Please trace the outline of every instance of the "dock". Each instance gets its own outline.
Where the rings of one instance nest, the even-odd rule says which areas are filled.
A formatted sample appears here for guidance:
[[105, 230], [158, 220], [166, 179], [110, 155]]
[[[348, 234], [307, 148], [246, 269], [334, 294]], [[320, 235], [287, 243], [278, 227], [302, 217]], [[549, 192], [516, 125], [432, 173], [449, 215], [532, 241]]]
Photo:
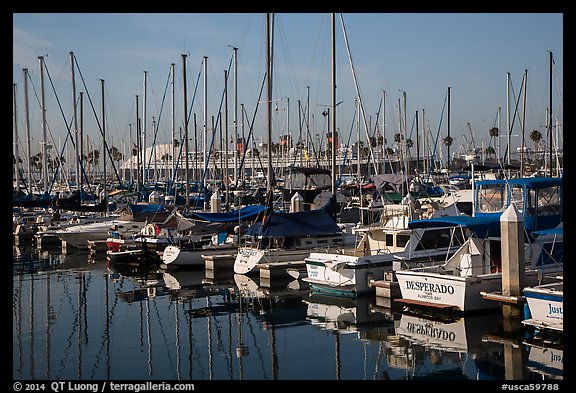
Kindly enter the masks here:
[[376, 301], [376, 305], [381, 307], [390, 308], [394, 307], [394, 301], [401, 298], [401, 292], [393, 271], [389, 272], [384, 272], [384, 280], [376, 280], [372, 281], [371, 286], [375, 288]]
[[209, 280], [217, 280], [225, 278], [233, 277], [233, 268], [236, 254], [218, 254], [216, 255], [203, 255], [202, 257], [205, 263], [205, 278]]
[[269, 280], [273, 279], [282, 278], [292, 278], [299, 277], [306, 273], [306, 265], [304, 261], [287, 261], [285, 262], [259, 263], [257, 266], [259, 270], [261, 279]]

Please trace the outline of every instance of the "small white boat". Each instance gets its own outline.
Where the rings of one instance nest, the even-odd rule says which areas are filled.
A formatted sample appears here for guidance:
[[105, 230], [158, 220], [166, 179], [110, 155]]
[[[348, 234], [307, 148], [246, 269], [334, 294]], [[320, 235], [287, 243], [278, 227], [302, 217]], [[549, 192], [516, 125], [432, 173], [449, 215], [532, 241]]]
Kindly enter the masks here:
[[524, 288], [523, 292], [529, 309], [530, 317], [521, 322], [525, 325], [532, 326], [539, 330], [551, 330], [563, 332], [563, 277], [559, 276], [558, 281], [531, 287]]
[[238, 246], [238, 235], [228, 235], [224, 241], [218, 243], [218, 234], [214, 234], [209, 241], [182, 243], [179, 245], [169, 245], [162, 251], [161, 262], [167, 268], [187, 266], [188, 267], [205, 267], [205, 262], [203, 256], [208, 255], [216, 255], [237, 250]]
[[[409, 229], [408, 224], [413, 207], [405, 206], [406, 211], [392, 216], [384, 223], [378, 226], [363, 227], [353, 230], [362, 238], [355, 249], [344, 250], [343, 252], [312, 252], [305, 258], [307, 277], [302, 279], [317, 291], [340, 296], [353, 297], [376, 290], [370, 282], [383, 279], [386, 272], [412, 266], [424, 266], [443, 261], [465, 242], [461, 231], [449, 226], [434, 226]], [[459, 211], [454, 203], [449, 206], [438, 210], [432, 215], [438, 217], [458, 215]]]

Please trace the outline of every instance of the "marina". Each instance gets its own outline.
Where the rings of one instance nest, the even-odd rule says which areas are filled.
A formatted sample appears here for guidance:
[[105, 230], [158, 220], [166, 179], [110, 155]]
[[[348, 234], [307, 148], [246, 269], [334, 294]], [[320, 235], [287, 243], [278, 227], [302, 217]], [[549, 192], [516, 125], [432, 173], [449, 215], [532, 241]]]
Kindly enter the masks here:
[[[548, 88], [536, 90], [547, 102], [529, 103], [527, 68], [518, 93], [506, 72], [506, 125], [499, 104], [495, 123], [478, 132], [469, 121], [493, 109], [480, 105], [480, 88], [464, 117], [461, 85], [470, 77], [451, 71], [442, 106], [422, 93], [444, 77], [434, 76], [411, 94], [381, 90], [382, 81], [366, 70], [366, 65], [390, 62], [365, 58], [356, 69], [352, 57], [366, 49], [348, 34], [345, 21], [352, 20], [352, 35], [373, 27], [359, 21], [357, 14], [302, 14], [302, 18], [323, 17], [317, 39], [331, 63], [330, 73], [311, 55], [308, 73], [322, 75], [305, 92], [295, 86], [303, 81], [304, 66], [285, 66], [288, 42], [308, 57], [310, 37], [298, 44], [285, 35], [283, 20], [294, 16], [265, 13], [263, 29], [248, 39], [250, 49], [231, 44], [240, 34], [229, 36], [227, 70], [214, 88], [212, 57], [203, 56], [194, 86], [187, 80], [192, 52], [180, 54], [181, 63], [171, 62], [160, 109], [156, 73], [144, 71], [142, 91], [127, 100], [135, 103], [129, 111], [114, 114], [127, 103], [113, 102], [134, 86], [99, 79], [100, 111], [96, 110], [77, 54], [69, 52], [71, 75], [55, 88], [46, 55], [37, 57], [39, 73], [22, 68], [23, 89], [14, 81], [12, 294], [12, 378], [16, 381], [328, 381], [538, 381], [555, 391], [563, 379], [563, 240], [564, 224], [563, 103], [558, 83], [562, 54], [548, 50], [542, 60]], [[71, 85], [72, 95], [64, 110], [59, 96], [62, 84]], [[493, 79], [492, 70], [473, 67], [467, 73]], [[263, 52], [257, 57], [250, 46], [262, 40]], [[40, 97], [31, 107], [29, 84]], [[32, 30], [26, 15], [14, 18]], [[238, 74], [253, 80], [238, 87]], [[360, 85], [359, 76], [369, 75], [369, 85]], [[284, 96], [289, 83], [294, 97]], [[377, 14], [378, 25], [389, 15]], [[378, 89], [377, 96], [360, 92]], [[187, 28], [198, 29], [185, 18]]]

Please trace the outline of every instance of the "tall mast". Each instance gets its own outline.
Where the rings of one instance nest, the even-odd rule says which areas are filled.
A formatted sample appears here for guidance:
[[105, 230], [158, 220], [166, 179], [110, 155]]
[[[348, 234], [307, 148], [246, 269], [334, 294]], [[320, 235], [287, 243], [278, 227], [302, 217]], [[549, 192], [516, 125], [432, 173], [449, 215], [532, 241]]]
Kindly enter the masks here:
[[170, 69], [171, 83], [171, 97], [172, 101], [171, 114], [171, 135], [172, 139], [171, 142], [172, 158], [171, 160], [172, 164], [171, 179], [175, 181], [175, 173], [176, 169], [175, 164], [175, 147], [174, 143], [175, 139], [175, 63], [171, 63]]
[[[205, 166], [205, 170], [207, 171], [209, 167], [209, 163], [207, 157], [207, 143], [208, 121], [208, 115], [207, 92], [207, 67], [208, 57], [204, 55], [204, 122], [203, 145], [203, 159]], [[208, 209], [207, 208], [206, 187], [205, 176], [204, 174], [202, 177], [202, 190], [204, 194], [204, 209]]]
[[229, 159], [228, 154], [228, 146], [229, 142], [228, 135], [228, 92], [227, 94], [228, 79], [227, 70], [224, 70], [224, 83], [225, 105], [224, 113], [225, 123], [225, 149], [224, 147], [225, 165], [224, 171], [225, 173], [224, 178], [225, 182], [226, 192], [225, 200], [226, 208], [228, 208], [229, 204], [229, 185], [230, 181], [229, 174], [229, 167], [228, 163]]
[[510, 161], [511, 137], [510, 113], [510, 105], [509, 100], [510, 102], [509, 96], [510, 74], [511, 73], [507, 72], [507, 103], [506, 101], [507, 107], [507, 164], [510, 165]]
[[104, 79], [100, 79], [101, 83], [102, 103], [102, 124], [103, 146], [103, 170], [104, 174], [103, 183], [104, 184], [103, 189], [104, 194], [103, 198], [105, 205], [105, 214], [107, 217], [108, 213], [107, 188], [107, 181], [106, 177], [107, 173], [106, 162], [107, 149], [106, 142], [105, 114], [104, 95]]
[[[84, 155], [83, 145], [84, 147], [83, 137], [83, 92], [80, 92], [79, 98], [80, 102], [80, 151], [79, 149], [80, 161], [80, 163]], [[79, 189], [82, 190], [83, 188], [83, 178], [82, 173], [81, 173], [83, 169], [82, 165], [80, 165], [80, 176]]]
[[143, 116], [142, 139], [142, 152], [143, 156], [142, 161], [142, 174], [143, 184], [147, 183], [147, 173], [146, 152], [147, 144], [146, 140], [147, 126], [147, 71], [144, 71], [144, 88]]
[[188, 120], [187, 111], [188, 113], [187, 104], [187, 93], [186, 70], [186, 54], [182, 54], [183, 70], [183, 81], [184, 103], [184, 115], [185, 137], [184, 135], [185, 143], [185, 205], [187, 209], [191, 206], [189, 201], [190, 197], [189, 192], [189, 163], [188, 154], [189, 148], [188, 143]]
[[139, 116], [139, 97], [140, 96], [136, 95], [136, 133], [137, 155], [137, 168], [136, 172], [137, 174], [136, 183], [137, 201], [140, 197], [139, 195], [140, 189], [141, 173], [140, 168], [141, 146], [141, 124]]
[[267, 146], [268, 162], [267, 185], [269, 191], [272, 190], [273, 184], [272, 161], [272, 150], [271, 146], [272, 140], [272, 67], [272, 53], [271, 47], [272, 43], [271, 34], [271, 19], [274, 16], [269, 13], [266, 13], [266, 50], [267, 72], [267, 121], [268, 141]]
[[414, 172], [418, 173], [420, 170], [420, 155], [419, 136], [419, 130], [418, 115], [418, 111], [416, 111], [416, 144], [417, 158], [416, 171]]
[[18, 129], [17, 122], [18, 124], [17, 115], [17, 84], [13, 82], [13, 103], [14, 109], [13, 113], [14, 127], [14, 149], [15, 169], [16, 191], [19, 192], [20, 190], [20, 173], [19, 166], [20, 168], [19, 162], [20, 156], [19, 158], [18, 141]]
[[526, 68], [525, 71], [524, 85], [523, 108], [522, 132], [521, 148], [520, 157], [520, 176], [523, 177], [525, 170], [524, 156], [525, 150], [525, 122], [526, 110], [527, 80], [527, 76], [528, 72]]
[[331, 137], [332, 135], [331, 144], [331, 157], [332, 189], [332, 194], [336, 196], [336, 110], [336, 64], [335, 27], [335, 13], [331, 13], [331, 18], [332, 47], [332, 124]]
[[451, 158], [450, 154], [451, 140], [451, 134], [450, 136], [451, 126], [450, 128], [451, 122], [450, 124], [451, 117], [450, 113], [451, 109], [451, 88], [449, 85], [448, 90], [448, 106], [447, 127], [447, 134], [448, 138], [447, 149], [447, 164], [448, 176], [450, 172], [450, 164]]
[[42, 167], [43, 171], [44, 193], [48, 193], [48, 176], [47, 153], [47, 137], [46, 114], [45, 103], [44, 80], [44, 59], [43, 55], [38, 57], [39, 60], [41, 80], [41, 96], [42, 118], [42, 142], [41, 147], [43, 162]]
[[[237, 75], [237, 54], [238, 48], [234, 47], [233, 46], [234, 68], [234, 115], [233, 119], [234, 137], [234, 150], [233, 148], [234, 156], [234, 177], [233, 179], [236, 186], [238, 185], [238, 180], [237, 176], [238, 172], [238, 155], [237, 151], [238, 143], [238, 128], [237, 119], [238, 115], [237, 90], [237, 84], [238, 80]], [[243, 140], [243, 147], [245, 143]]]
[[26, 127], [27, 143], [28, 167], [28, 182], [29, 192], [32, 196], [32, 185], [34, 182], [31, 164], [31, 149], [30, 126], [29, 110], [28, 91], [28, 69], [25, 68], [23, 69], [24, 77], [25, 106]]
[[553, 114], [552, 109], [552, 80], [553, 58], [553, 54], [550, 50], [549, 57], [550, 58], [549, 65], [550, 69], [549, 78], [549, 107], [550, 107], [548, 120], [549, 122], [548, 138], [549, 140], [549, 152], [550, 172], [550, 176], [553, 176], [553, 163], [552, 148], [553, 144], [552, 121]]
[[72, 88], [72, 99], [73, 111], [74, 131], [76, 166], [76, 179], [77, 187], [79, 187], [79, 180], [81, 164], [78, 158], [79, 154], [78, 145], [79, 143], [78, 128], [76, 100], [76, 90], [75, 77], [74, 58], [74, 54], [71, 50], [70, 55], [71, 66]]

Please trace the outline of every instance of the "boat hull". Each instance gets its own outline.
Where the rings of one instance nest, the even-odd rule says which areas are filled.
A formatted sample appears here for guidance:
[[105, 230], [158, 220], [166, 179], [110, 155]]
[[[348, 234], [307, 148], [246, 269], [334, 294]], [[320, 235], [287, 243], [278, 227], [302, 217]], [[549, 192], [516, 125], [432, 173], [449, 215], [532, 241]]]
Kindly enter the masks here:
[[239, 274], [246, 274], [259, 272], [258, 264], [263, 263], [270, 263], [296, 261], [302, 261], [310, 255], [310, 249], [304, 249], [289, 250], [281, 249], [269, 249], [263, 250], [255, 248], [245, 247], [240, 247], [238, 251], [234, 264], [234, 273]]
[[563, 331], [563, 292], [562, 283], [548, 286], [532, 287], [528, 287], [524, 289], [524, 293], [528, 306], [530, 314], [530, 318], [522, 322], [526, 325], [531, 325], [541, 329], [548, 329], [552, 330]]
[[[461, 312], [472, 312], [499, 308], [501, 304], [497, 301], [485, 299], [481, 293], [500, 293], [502, 289], [502, 273], [494, 273], [475, 276], [458, 276], [450, 274], [434, 273], [427, 271], [403, 270], [395, 272], [400, 287], [402, 302], [418, 306], [450, 309]], [[538, 278], [537, 271], [526, 272], [525, 278], [528, 285], [536, 285]]]
[[221, 244], [223, 245], [218, 245], [190, 250], [182, 247], [170, 245], [165, 248], [162, 253], [162, 263], [169, 267], [185, 266], [205, 267], [205, 262], [203, 257], [207, 255], [217, 255], [237, 249], [233, 244]]

